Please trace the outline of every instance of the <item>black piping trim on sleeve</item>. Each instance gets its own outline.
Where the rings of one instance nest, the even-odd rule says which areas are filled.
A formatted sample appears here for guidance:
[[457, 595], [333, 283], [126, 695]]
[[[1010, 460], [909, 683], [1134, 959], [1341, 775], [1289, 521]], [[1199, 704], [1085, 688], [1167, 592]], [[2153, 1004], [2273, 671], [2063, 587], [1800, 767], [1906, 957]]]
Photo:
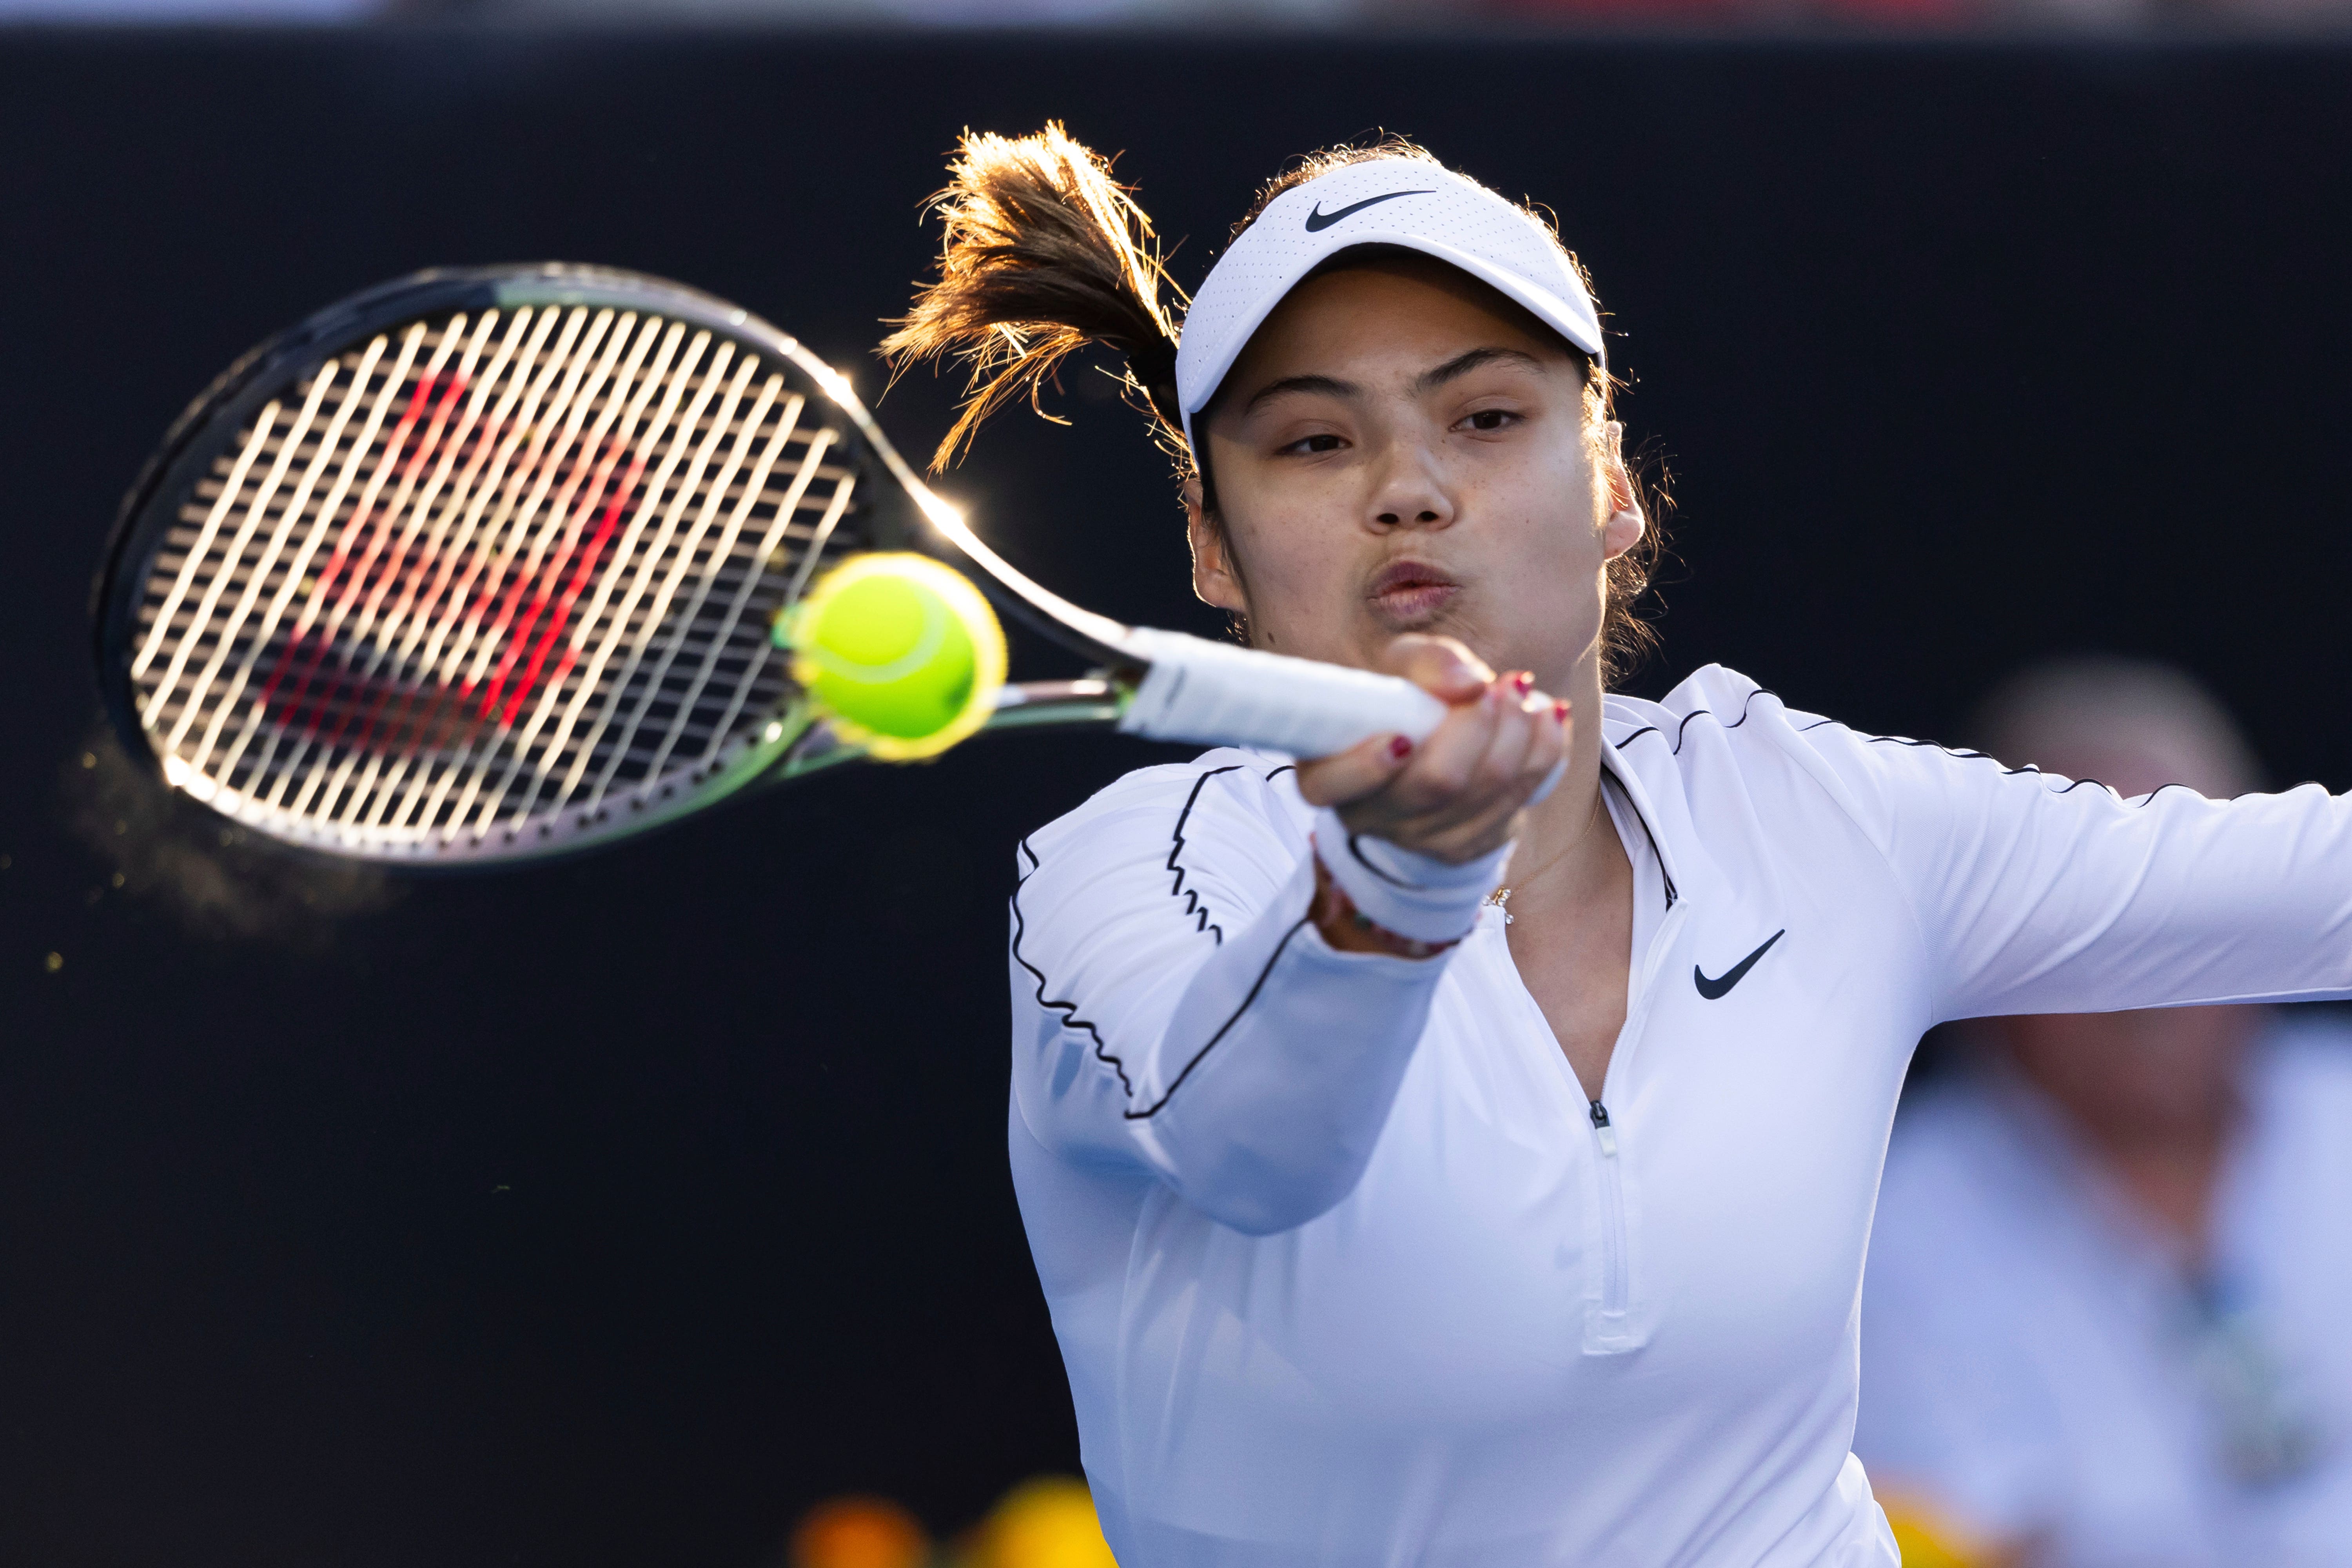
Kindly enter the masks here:
[[1292, 939], [1312, 920], [1311, 913], [1301, 917], [1282, 937], [1240, 1005], [1183, 1067], [1157, 1102], [1143, 1110], [1126, 1110], [1122, 1113], [1125, 1120], [1149, 1120], [1165, 1108], [1188, 1077], [1249, 1009]]
[[[1759, 696], [1779, 697], [1776, 693], [1759, 686], [1751, 688], [1744, 701], [1738, 717], [1728, 723], [1718, 722], [1725, 731], [1737, 729], [1747, 721], [1750, 706]], [[1684, 717], [1676, 729], [1671, 746], [1671, 754], [1678, 756], [1689, 723], [1701, 717], [1715, 718], [1711, 710], [1695, 710]], [[1643, 734], [1659, 734], [1663, 738], [1664, 732], [1654, 726], [1643, 726], [1615, 743], [1615, 749], [1622, 752]]]
[[[1968, 748], [1955, 748], [1937, 742], [1901, 736], [1882, 735], [1855, 731], [1858, 737], [1870, 743], [1894, 744], [1912, 748], [1936, 749], [1961, 760], [1979, 760], [1998, 761], [1986, 753]], [[2030, 765], [2022, 767], [2004, 768], [2004, 773], [2012, 773], [2041, 771]]]
[[[1871, 734], [1856, 731], [1852, 732], [1865, 742], [1934, 748], [1960, 760], [1985, 760], [2000, 766], [2004, 776], [2043, 773], [2037, 765], [2006, 766], [1987, 753], [1969, 749], [1949, 747], [1935, 742], [1905, 737]], [[2080, 777], [2051, 794], [2062, 795], [2084, 784], [2095, 784], [2129, 799], [2135, 806], [2142, 806], [2167, 789], [2191, 787], [2169, 782], [2138, 797], [2126, 797], [2101, 780]], [[1684, 731], [1694, 719], [1712, 715], [1709, 710], [1697, 710], [1684, 717], [1672, 743], [1672, 754], [1679, 755]], [[1758, 695], [1778, 695], [1759, 686], [1750, 690], [1738, 719], [1722, 728], [1732, 730], [1747, 721], [1748, 707]], [[1620, 752], [1643, 734], [1664, 734], [1655, 726], [1646, 726], [1629, 734], [1614, 745]], [[1801, 734], [1837, 722], [1832, 718], [1821, 718], [1796, 729]]]
[[[1019, 904], [1019, 891], [1028, 879], [1025, 875], [1017, 881], [1011, 900], [1014, 929], [1011, 950], [1015, 962], [1035, 980], [1035, 997], [1041, 1008], [1062, 1014], [1064, 1028], [1083, 1032], [1094, 1041], [1092, 1055], [1116, 1073], [1127, 1099], [1132, 1101], [1136, 1091], [1120, 1058], [1110, 1052], [1096, 1024], [1078, 1016], [1078, 1003], [1047, 997], [1047, 977], [1020, 951], [1025, 931], [1025, 919]], [[1240, 1005], [1184, 1066], [1157, 1101], [1143, 1110], [1123, 1109], [1122, 1118], [1131, 1121], [1150, 1119], [1165, 1107], [1190, 1075], [1231, 1030], [1255, 1000], [1275, 966], [1291, 942], [1311, 919], [1311, 913], [1302, 917], [1286, 931]], [[1040, 862], [1025, 837], [1018, 845], [1034, 873]]]
[[[1973, 749], [1949, 747], [1938, 742], [1905, 737], [1879, 735], [1855, 731], [1852, 732], [1867, 743], [1894, 744], [1916, 748], [1926, 747], [1940, 750], [1958, 760], [1985, 760], [1998, 763], [1998, 760]], [[1798, 732], [1807, 732], [1838, 722], [1831, 718], [1821, 718], [1799, 728]], [[2020, 767], [2002, 767], [2004, 776], [2042, 772], [2038, 767], [2030, 764]]]
[[1221, 926], [1211, 922], [1207, 907], [1202, 903], [1197, 890], [1185, 888], [1186, 873], [1180, 858], [1185, 847], [1184, 828], [1203, 788], [1212, 778], [1242, 769], [1243, 764], [1230, 764], [1203, 772], [1197, 778], [1176, 821], [1165, 868], [1172, 873], [1171, 898], [1181, 895], [1186, 900], [1184, 914], [1194, 918], [1196, 931], [1213, 934], [1220, 946], [1223, 936]]
[[[1183, 914], [1194, 919], [1196, 931], [1212, 934], [1220, 946], [1223, 941], [1222, 926], [1210, 921], [1208, 909], [1202, 902], [1197, 889], [1186, 887], [1186, 871], [1180, 858], [1186, 846], [1185, 826], [1202, 792], [1209, 780], [1221, 774], [1242, 770], [1245, 764], [1230, 764], [1205, 771], [1198, 775], [1175, 824], [1166, 867], [1172, 876], [1171, 897], [1181, 896], [1186, 900]], [[1284, 773], [1295, 772], [1295, 764], [1280, 764], [1263, 775], [1268, 784]]]
[[[1018, 879], [1010, 900], [1014, 923], [1011, 950], [1015, 963], [1034, 978], [1035, 999], [1042, 1009], [1061, 1014], [1065, 1029], [1086, 1034], [1093, 1042], [1092, 1054], [1116, 1074], [1129, 1102], [1137, 1092], [1121, 1058], [1111, 1051], [1096, 1024], [1079, 1016], [1076, 1001], [1048, 997], [1048, 978], [1021, 950], [1026, 928], [1018, 896], [1028, 877]], [[1187, 1062], [1157, 1101], [1142, 1110], [1124, 1109], [1121, 1115], [1128, 1120], [1148, 1120], [1167, 1106], [1176, 1090], [1253, 1005], [1275, 965], [1297, 933], [1311, 921], [1311, 911], [1286, 931], [1238, 1007]], [[1211, 778], [1241, 769], [1240, 763], [1205, 771], [1196, 780], [1174, 827], [1167, 867], [1175, 875], [1170, 896], [1183, 895], [1187, 900], [1185, 912], [1195, 917], [1196, 929], [1212, 932], [1222, 946], [1223, 929], [1210, 921], [1195, 889], [1187, 889], [1180, 858], [1185, 844], [1184, 826], [1202, 791]], [[1033, 875], [1041, 861], [1025, 837], [1017, 845]], [[1264, 775], [1267, 781], [1293, 769], [1292, 764], [1282, 764]]]
[[[1861, 739], [1869, 743], [1938, 750], [1958, 760], [1981, 760], [1993, 763], [2006, 777], [2031, 773], [2039, 774], [2043, 771], [2032, 764], [2011, 767], [2004, 765], [1989, 754], [1972, 749], [1950, 747], [1936, 742], [1907, 737], [1879, 735], [1853, 731]], [[2084, 783], [2100, 783], [2095, 780], [2074, 780], [2063, 789], [2051, 793], [2062, 795]]]
[[[1047, 997], [1047, 977], [1022, 953], [1021, 943], [1025, 932], [1025, 921], [1019, 901], [1019, 891], [1028, 879], [1026, 875], [1018, 879], [1010, 900], [1014, 926], [1011, 950], [1014, 961], [1036, 980], [1035, 995], [1040, 1007], [1062, 1014], [1064, 1028], [1084, 1032], [1094, 1040], [1094, 1056], [1115, 1072], [1130, 1102], [1135, 1089], [1126, 1072], [1121, 1058], [1111, 1053], [1095, 1024], [1079, 1016], [1075, 1000], [1057, 1000]], [[1028, 859], [1032, 875], [1041, 863], [1025, 837], [1019, 841], [1019, 851]]]
[[[2034, 764], [2007, 766], [1987, 753], [1971, 749], [1949, 747], [1937, 742], [1904, 737], [1863, 734], [1855, 731], [1864, 742], [1938, 750], [1958, 760], [1981, 760], [1995, 763], [2004, 776], [2043, 775], [2045, 771]], [[2063, 788], [2048, 791], [2053, 796], [2064, 795], [2087, 784], [2108, 791], [2136, 808], [2144, 806], [2158, 795], [2173, 788], [2190, 789], [2188, 785], [2168, 782], [2137, 797], [2124, 797], [2113, 786], [2095, 778], [2072, 778]]]

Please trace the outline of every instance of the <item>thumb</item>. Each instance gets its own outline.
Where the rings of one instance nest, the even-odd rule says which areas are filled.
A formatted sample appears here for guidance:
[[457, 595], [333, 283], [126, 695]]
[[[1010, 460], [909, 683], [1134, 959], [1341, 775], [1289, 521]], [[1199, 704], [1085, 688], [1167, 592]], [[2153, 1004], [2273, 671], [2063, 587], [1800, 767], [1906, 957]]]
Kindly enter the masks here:
[[1495, 672], [1465, 645], [1452, 637], [1408, 632], [1396, 637], [1383, 653], [1382, 665], [1388, 672], [1403, 677], [1452, 706], [1477, 700], [1495, 678]]

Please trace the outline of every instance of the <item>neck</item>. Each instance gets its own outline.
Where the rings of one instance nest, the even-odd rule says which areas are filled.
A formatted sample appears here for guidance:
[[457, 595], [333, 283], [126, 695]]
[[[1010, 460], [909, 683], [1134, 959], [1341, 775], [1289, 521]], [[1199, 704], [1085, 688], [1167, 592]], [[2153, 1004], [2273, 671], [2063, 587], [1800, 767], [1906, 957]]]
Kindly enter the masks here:
[[1608, 829], [1601, 798], [1602, 692], [1596, 656], [1590, 653], [1577, 664], [1564, 690], [1555, 690], [1573, 705], [1564, 774], [1551, 795], [1528, 811], [1506, 878], [1515, 914], [1578, 897], [1580, 893], [1605, 882], [1624, 857], [1615, 834]]

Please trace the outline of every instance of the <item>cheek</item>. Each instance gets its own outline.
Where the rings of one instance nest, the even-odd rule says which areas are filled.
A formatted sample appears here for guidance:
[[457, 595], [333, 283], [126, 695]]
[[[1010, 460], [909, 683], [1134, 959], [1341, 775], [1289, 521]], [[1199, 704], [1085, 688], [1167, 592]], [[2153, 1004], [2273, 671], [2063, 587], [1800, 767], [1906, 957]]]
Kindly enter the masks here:
[[1272, 635], [1284, 647], [1306, 652], [1308, 645], [1319, 647], [1344, 630], [1351, 612], [1360, 609], [1352, 589], [1363, 572], [1364, 535], [1315, 506], [1276, 504], [1228, 519], [1228, 535], [1248, 604], [1248, 616], [1260, 636]]
[[1346, 542], [1341, 531], [1331, 527], [1311, 508], [1276, 508], [1258, 510], [1241, 531], [1245, 564], [1254, 588], [1287, 593], [1328, 577], [1344, 552]]
[[1503, 469], [1479, 487], [1471, 514], [1485, 519], [1495, 531], [1498, 550], [1513, 564], [1508, 581], [1518, 588], [1556, 600], [1564, 592], [1581, 601], [1594, 595], [1606, 556], [1594, 507], [1594, 476], [1591, 465], [1556, 456], [1516, 469]]

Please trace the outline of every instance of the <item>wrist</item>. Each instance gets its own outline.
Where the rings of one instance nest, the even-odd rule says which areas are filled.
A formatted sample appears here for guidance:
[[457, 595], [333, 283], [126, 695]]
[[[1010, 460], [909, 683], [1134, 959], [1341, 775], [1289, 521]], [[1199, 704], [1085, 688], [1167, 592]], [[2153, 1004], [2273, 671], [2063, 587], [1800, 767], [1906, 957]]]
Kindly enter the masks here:
[[1476, 925], [1480, 907], [1500, 881], [1512, 848], [1508, 841], [1487, 854], [1460, 864], [1446, 862], [1370, 835], [1351, 833], [1342, 819], [1328, 807], [1318, 812], [1312, 837], [1322, 868], [1357, 911], [1386, 931], [1427, 944], [1457, 942]]
[[1329, 947], [1339, 952], [1372, 952], [1413, 959], [1430, 958], [1456, 945], [1461, 938], [1432, 942], [1402, 935], [1376, 923], [1355, 905], [1345, 889], [1337, 881], [1318, 852], [1315, 858], [1315, 887], [1309, 912], [1310, 919]]

